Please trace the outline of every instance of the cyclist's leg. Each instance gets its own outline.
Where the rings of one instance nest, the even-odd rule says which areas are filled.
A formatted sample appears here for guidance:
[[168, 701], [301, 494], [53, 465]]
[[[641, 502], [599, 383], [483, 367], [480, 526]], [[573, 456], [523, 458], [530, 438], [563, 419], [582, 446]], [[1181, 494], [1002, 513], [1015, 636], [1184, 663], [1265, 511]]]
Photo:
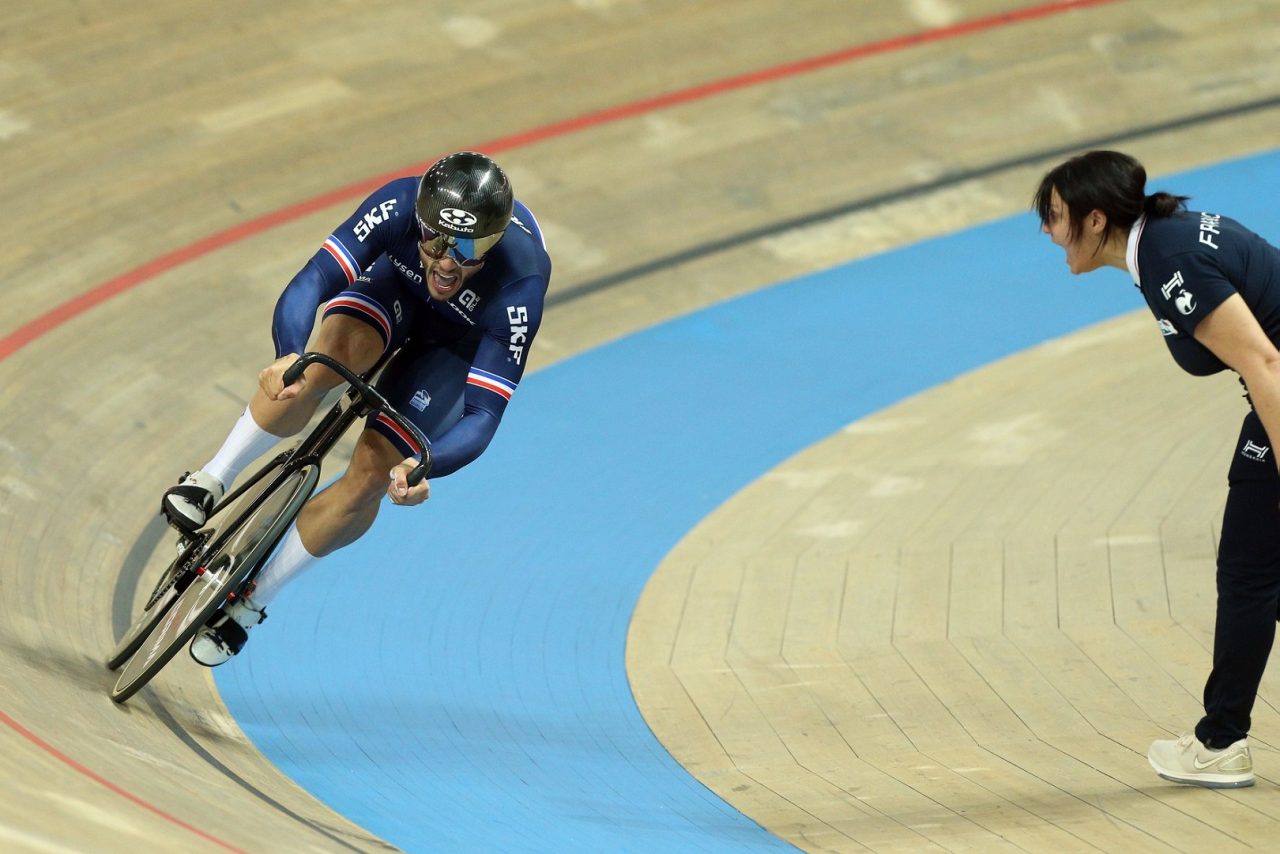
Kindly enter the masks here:
[[266, 608], [285, 584], [295, 579], [321, 558], [355, 541], [367, 531], [375, 519], [388, 483], [387, 472], [405, 457], [387, 438], [366, 428], [357, 441], [351, 461], [342, 476], [312, 498], [304, 507], [278, 549], [255, 579], [254, 601], [260, 608]]
[[[272, 401], [259, 389], [216, 454], [206, 464], [167, 492], [161, 506], [172, 522], [192, 531], [203, 524], [212, 506], [248, 464], [269, 450], [281, 439], [298, 433], [308, 422], [326, 393], [341, 381], [337, 374], [316, 364], [307, 369], [307, 383], [303, 395], [286, 401]], [[412, 316], [412, 300], [405, 299], [396, 271], [383, 258], [349, 288], [326, 304], [318, 333], [312, 349], [333, 357], [359, 373], [368, 370], [387, 349], [400, 345]]]
[[[307, 368], [307, 383], [302, 394], [295, 398], [277, 401], [270, 400], [261, 388], [257, 388], [249, 404], [216, 454], [201, 470], [215, 478], [224, 486], [230, 485], [247, 464], [269, 450], [282, 439], [294, 435], [308, 423], [325, 394], [341, 380], [337, 374], [318, 364]], [[358, 373], [367, 370], [383, 352], [384, 343], [372, 327], [363, 321], [344, 315], [326, 315], [323, 319], [314, 349], [353, 367]]]
[[[310, 349], [329, 356], [357, 373], [365, 373], [388, 349], [398, 346], [403, 340], [412, 316], [413, 300], [406, 298], [398, 274], [385, 259], [380, 259], [347, 289], [325, 304], [318, 334]], [[274, 401], [258, 388], [249, 407], [255, 423], [267, 432], [281, 437], [292, 436], [306, 426], [325, 394], [341, 382], [341, 376], [321, 365], [312, 365], [306, 369], [304, 391], [296, 398]]]
[[297, 527], [308, 552], [319, 558], [353, 542], [365, 533], [373, 522], [388, 484], [387, 472], [405, 456], [379, 433], [365, 429], [359, 436], [351, 461], [343, 475], [309, 502], [298, 519]]
[[[363, 277], [325, 305], [318, 335], [309, 349], [327, 355], [358, 373], [366, 373], [386, 351], [401, 345], [413, 315], [413, 300], [407, 299], [397, 273], [385, 259], [374, 263]], [[308, 368], [302, 393], [289, 400], [272, 400], [259, 387], [240, 422], [210, 465], [222, 473], [221, 483], [229, 485], [246, 465], [279, 439], [301, 431], [306, 425], [327, 393], [341, 382], [341, 376], [318, 364]], [[192, 639], [190, 654], [198, 662], [211, 667], [222, 663], [240, 651], [249, 630], [266, 618], [265, 607], [270, 596], [249, 591], [224, 607]], [[356, 484], [353, 494], [346, 495], [352, 509], [351, 517], [341, 520], [334, 529], [338, 538], [350, 527], [355, 531], [350, 540], [358, 536], [369, 524], [360, 520], [359, 509], [368, 502], [361, 498], [364, 491]], [[346, 493], [351, 493], [354, 480], [344, 475]], [[296, 538], [296, 525], [290, 525], [285, 539]], [[357, 447], [357, 457], [367, 456], [367, 447]]]

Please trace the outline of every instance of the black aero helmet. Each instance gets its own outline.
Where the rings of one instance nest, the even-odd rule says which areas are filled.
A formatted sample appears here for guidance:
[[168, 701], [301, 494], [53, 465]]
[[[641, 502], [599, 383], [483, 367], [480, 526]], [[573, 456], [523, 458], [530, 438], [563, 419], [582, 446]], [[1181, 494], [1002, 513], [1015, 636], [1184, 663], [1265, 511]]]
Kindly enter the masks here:
[[510, 220], [513, 209], [513, 195], [509, 178], [491, 158], [476, 152], [464, 151], [449, 155], [435, 162], [421, 178], [416, 198], [415, 211], [428, 253], [435, 257], [442, 257], [446, 251], [461, 263], [477, 263], [501, 237]]

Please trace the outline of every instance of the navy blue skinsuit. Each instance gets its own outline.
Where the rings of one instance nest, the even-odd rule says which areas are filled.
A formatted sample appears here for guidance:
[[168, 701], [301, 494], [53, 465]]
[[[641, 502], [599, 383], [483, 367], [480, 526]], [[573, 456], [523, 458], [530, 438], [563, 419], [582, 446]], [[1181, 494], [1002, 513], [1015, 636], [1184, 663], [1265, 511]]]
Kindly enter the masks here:
[[[539, 227], [529, 210], [518, 200], [503, 238], [485, 256], [483, 265], [448, 301], [429, 298], [418, 250], [419, 233], [413, 207], [420, 178], [408, 177], [391, 181], [369, 196], [292, 279], [277, 302], [272, 329], [277, 356], [304, 352], [319, 306], [324, 305], [324, 315], [345, 314], [369, 324], [381, 337], [386, 350], [410, 343], [379, 379], [379, 388], [393, 405], [422, 429], [432, 446], [432, 478], [450, 474], [477, 458], [489, 444], [526, 367], [529, 350], [540, 324], [552, 267]], [[373, 416], [368, 425], [390, 439], [408, 458], [419, 450], [388, 418]]]

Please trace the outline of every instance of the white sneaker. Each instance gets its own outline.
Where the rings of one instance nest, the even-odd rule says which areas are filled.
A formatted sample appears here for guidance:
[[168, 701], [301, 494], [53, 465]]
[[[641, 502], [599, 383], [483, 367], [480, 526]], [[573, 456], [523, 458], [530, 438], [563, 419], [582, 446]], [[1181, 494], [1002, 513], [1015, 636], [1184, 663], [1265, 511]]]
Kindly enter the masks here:
[[208, 624], [200, 629], [193, 638], [189, 648], [190, 655], [198, 663], [207, 667], [213, 667], [221, 664], [240, 652], [248, 638], [248, 631], [266, 619], [265, 609], [257, 607], [250, 597], [240, 597], [215, 614]]
[[1160, 777], [1175, 782], [1212, 788], [1235, 788], [1253, 786], [1255, 778], [1247, 739], [1240, 739], [1223, 750], [1211, 750], [1198, 740], [1193, 733], [1187, 733], [1175, 740], [1156, 740], [1148, 751], [1148, 762]]
[[197, 471], [188, 474], [175, 486], [168, 489], [162, 498], [162, 512], [174, 526], [187, 533], [195, 532], [204, 524], [213, 508], [225, 493], [225, 486], [214, 477], [202, 471]]

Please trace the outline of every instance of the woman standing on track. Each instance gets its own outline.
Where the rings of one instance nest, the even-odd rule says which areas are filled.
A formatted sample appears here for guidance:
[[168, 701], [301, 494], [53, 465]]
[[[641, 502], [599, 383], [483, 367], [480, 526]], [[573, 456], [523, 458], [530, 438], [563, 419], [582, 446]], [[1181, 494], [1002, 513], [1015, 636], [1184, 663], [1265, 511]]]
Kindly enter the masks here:
[[1192, 375], [1209, 375], [1229, 368], [1239, 375], [1249, 403], [1229, 473], [1229, 490], [1222, 527], [1217, 570], [1217, 610], [1212, 669], [1204, 689], [1204, 715], [1193, 730], [1176, 740], [1155, 740], [1147, 758], [1161, 778], [1207, 787], [1243, 787], [1255, 783], [1247, 737], [1251, 712], [1273, 643], [1280, 604], [1280, 474], [1270, 438], [1280, 434], [1280, 251], [1239, 223], [1222, 215], [1185, 210], [1188, 197], [1164, 193], [1146, 194], [1146, 171], [1136, 159], [1114, 151], [1093, 151], [1065, 161], [1044, 175], [1033, 201], [1044, 231], [1064, 250], [1071, 273], [1080, 275], [1108, 265], [1128, 272], [1143, 295], [1177, 364]]

